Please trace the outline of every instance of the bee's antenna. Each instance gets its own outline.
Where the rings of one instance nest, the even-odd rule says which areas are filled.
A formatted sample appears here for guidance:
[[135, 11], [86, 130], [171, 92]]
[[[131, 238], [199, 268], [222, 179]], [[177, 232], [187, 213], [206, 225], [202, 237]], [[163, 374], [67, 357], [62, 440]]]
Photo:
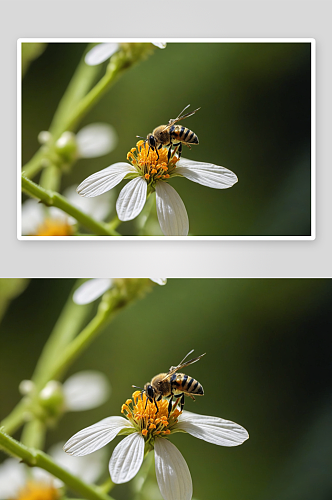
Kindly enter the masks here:
[[146, 141], [146, 138], [141, 136], [136, 135], [136, 137], [142, 139]]
[[136, 388], [141, 390], [145, 392], [145, 389], [134, 385], [131, 386], [134, 388]]

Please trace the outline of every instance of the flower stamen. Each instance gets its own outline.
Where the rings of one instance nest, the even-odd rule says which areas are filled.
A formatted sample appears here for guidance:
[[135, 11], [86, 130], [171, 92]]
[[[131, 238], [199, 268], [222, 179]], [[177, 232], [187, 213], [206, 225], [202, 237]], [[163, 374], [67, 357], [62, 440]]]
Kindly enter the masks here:
[[177, 408], [177, 403], [174, 404], [169, 414], [168, 411], [169, 402], [165, 399], [156, 402], [148, 400], [145, 394], [139, 391], [135, 391], [132, 396], [132, 400], [128, 399], [125, 404], [122, 405], [121, 411], [131, 422], [136, 429], [147, 440], [156, 435], [167, 435], [171, 433], [171, 429], [176, 422], [179, 416], [182, 412]]
[[[127, 154], [127, 159], [139, 170], [141, 175], [147, 180], [149, 184], [153, 184], [157, 179], [168, 179], [174, 170], [179, 159], [179, 157], [175, 155], [175, 150], [169, 160], [168, 158], [168, 149], [164, 147], [157, 150], [153, 150], [146, 141], [141, 140], [136, 143], [136, 148], [132, 148]], [[165, 175], [166, 171], [169, 173]]]
[[73, 225], [69, 224], [67, 220], [52, 218], [46, 218], [43, 223], [39, 225], [36, 232], [36, 236], [69, 236], [73, 235]]
[[14, 500], [56, 500], [60, 498], [60, 494], [57, 488], [55, 488], [52, 484], [41, 482], [29, 481], [24, 487], [20, 489], [17, 496]]

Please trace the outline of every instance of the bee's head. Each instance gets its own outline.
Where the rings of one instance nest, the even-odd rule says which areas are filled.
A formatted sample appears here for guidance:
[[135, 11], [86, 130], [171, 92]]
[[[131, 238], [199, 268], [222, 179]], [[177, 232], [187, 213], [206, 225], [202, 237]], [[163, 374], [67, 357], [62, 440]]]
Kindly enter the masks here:
[[156, 142], [155, 138], [153, 134], [150, 134], [148, 135], [146, 140], [151, 148], [151, 149], [155, 150], [156, 148]]
[[151, 384], [146, 384], [144, 387], [145, 392], [149, 400], [153, 400], [155, 396], [155, 391]]

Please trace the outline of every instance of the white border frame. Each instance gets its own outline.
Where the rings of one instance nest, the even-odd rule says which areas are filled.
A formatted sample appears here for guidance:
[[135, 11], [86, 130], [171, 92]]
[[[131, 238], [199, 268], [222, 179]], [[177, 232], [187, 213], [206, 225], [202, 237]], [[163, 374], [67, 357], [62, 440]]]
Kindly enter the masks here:
[[[17, 239], [23, 241], [29, 240], [34, 241], [44, 240], [51, 241], [114, 241], [121, 240], [136, 241], [141, 240], [146, 241], [151, 240], [196, 241], [200, 240], [239, 241], [312, 241], [316, 239], [316, 40], [312, 38], [19, 38], [17, 42]], [[21, 69], [21, 44], [34, 42], [57, 43], [92, 43], [129, 42], [134, 43], [143, 42], [147, 43], [156, 42], [179, 43], [311, 43], [311, 49], [311, 236], [306, 236], [48, 236], [22, 236], [21, 231], [21, 183], [22, 153], [21, 149], [22, 129]]]

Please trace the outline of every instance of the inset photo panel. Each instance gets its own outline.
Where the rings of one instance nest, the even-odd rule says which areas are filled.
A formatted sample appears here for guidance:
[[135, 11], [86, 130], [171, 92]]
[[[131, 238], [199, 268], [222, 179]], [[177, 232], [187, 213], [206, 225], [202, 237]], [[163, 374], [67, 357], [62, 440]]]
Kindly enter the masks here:
[[152, 239], [281, 240], [315, 240], [315, 40], [310, 38], [265, 39], [33, 39], [18, 39], [18, 128], [17, 237], [21, 240], [65, 239], [76, 240]]
[[0, 279], [0, 500], [326, 500], [332, 498], [331, 468], [332, 446], [331, 279], [172, 279], [152, 278], [32, 279]]

